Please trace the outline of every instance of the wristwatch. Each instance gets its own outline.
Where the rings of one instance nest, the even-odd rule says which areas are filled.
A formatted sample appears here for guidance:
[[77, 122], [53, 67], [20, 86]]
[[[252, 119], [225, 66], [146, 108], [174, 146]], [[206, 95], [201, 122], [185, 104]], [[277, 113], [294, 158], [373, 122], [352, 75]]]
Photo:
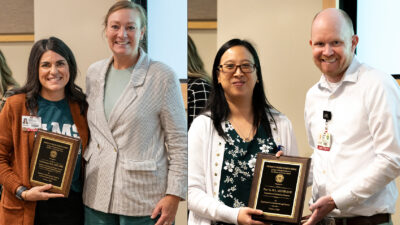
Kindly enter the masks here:
[[20, 200], [24, 200], [22, 197], [22, 193], [27, 190], [27, 187], [23, 186], [22, 186], [18, 187], [18, 188], [15, 195], [17, 199], [18, 198]]

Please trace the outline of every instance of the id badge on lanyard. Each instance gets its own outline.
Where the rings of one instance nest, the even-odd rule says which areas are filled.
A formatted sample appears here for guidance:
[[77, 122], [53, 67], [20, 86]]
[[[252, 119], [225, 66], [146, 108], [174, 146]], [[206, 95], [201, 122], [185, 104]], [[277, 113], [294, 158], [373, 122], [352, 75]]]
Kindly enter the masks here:
[[320, 133], [317, 145], [317, 149], [325, 151], [330, 151], [331, 147], [332, 139], [331, 135], [328, 131], [328, 123], [331, 119], [332, 117], [332, 113], [329, 111], [323, 111], [323, 118], [325, 121], [325, 128], [323, 132], [321, 133]]
[[25, 131], [37, 131], [40, 127], [41, 129], [41, 117], [33, 116], [22, 116], [22, 130]]

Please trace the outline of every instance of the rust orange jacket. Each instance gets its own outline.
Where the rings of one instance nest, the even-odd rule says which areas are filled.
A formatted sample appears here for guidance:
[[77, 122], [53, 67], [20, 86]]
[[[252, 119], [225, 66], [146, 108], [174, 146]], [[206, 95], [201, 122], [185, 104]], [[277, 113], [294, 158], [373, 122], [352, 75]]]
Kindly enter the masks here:
[[[30, 114], [25, 105], [25, 94], [19, 94], [8, 98], [4, 107], [0, 114], [0, 183], [3, 184], [3, 191], [0, 206], [0, 225], [33, 225], [34, 221], [36, 202], [24, 201], [20, 200], [15, 197], [15, 193], [17, 188], [22, 185], [31, 188], [29, 180], [30, 170], [30, 162], [32, 154], [34, 139], [34, 132], [22, 131], [22, 116], [29, 116]], [[78, 104], [74, 102], [69, 102], [70, 109], [73, 120], [77, 128], [82, 144], [82, 156], [87, 145], [89, 136], [86, 115], [80, 114], [80, 109]]]

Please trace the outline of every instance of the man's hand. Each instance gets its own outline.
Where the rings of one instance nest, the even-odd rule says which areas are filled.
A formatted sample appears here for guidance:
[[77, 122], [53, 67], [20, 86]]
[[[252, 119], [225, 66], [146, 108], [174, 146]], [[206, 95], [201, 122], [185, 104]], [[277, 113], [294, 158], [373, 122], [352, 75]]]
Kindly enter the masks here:
[[159, 214], [161, 214], [160, 218], [158, 220], [155, 225], [170, 225], [174, 222], [178, 207], [179, 202], [181, 198], [173, 195], [167, 195], [158, 202], [155, 208], [152, 213], [151, 218], [151, 219], [155, 219]]
[[308, 220], [301, 224], [306, 225], [314, 225], [320, 221], [329, 213], [336, 207], [334, 200], [329, 196], [325, 196], [320, 198], [315, 202], [315, 203], [311, 205], [309, 209], [312, 211], [312, 214]]

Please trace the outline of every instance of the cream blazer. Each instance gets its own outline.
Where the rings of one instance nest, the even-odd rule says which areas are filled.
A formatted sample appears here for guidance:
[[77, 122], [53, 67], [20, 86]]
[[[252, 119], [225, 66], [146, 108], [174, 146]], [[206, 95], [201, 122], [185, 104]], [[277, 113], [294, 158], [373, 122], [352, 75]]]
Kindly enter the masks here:
[[[221, 171], [223, 164], [225, 141], [223, 137], [219, 136], [212, 123], [212, 120], [207, 115], [200, 115], [193, 121], [188, 134], [189, 167], [188, 190], [188, 207], [190, 211], [188, 222], [191, 225], [210, 225], [212, 221], [221, 221], [229, 223], [237, 224], [237, 217], [239, 212], [239, 208], [228, 207], [219, 200], [219, 188]], [[276, 122], [276, 127], [273, 122], [270, 123], [274, 140], [277, 145], [281, 145], [284, 155], [298, 156], [298, 150], [296, 140], [293, 132], [292, 125], [288, 118], [276, 111], [271, 111]]]
[[90, 66], [87, 73], [86, 84], [87, 100], [89, 104], [88, 115], [88, 122], [91, 136], [89, 145], [83, 157], [86, 161], [85, 182], [83, 193], [84, 204], [89, 207], [102, 212], [133, 216], [141, 216], [150, 215], [160, 199], [169, 194], [185, 198], [187, 190], [187, 122], [179, 82], [172, 69], [162, 63], [151, 60], [144, 51], [140, 50], [140, 56], [134, 69], [130, 80], [111, 112], [108, 122], [104, 110], [104, 90], [106, 74], [112, 63], [112, 57], [96, 62]]

